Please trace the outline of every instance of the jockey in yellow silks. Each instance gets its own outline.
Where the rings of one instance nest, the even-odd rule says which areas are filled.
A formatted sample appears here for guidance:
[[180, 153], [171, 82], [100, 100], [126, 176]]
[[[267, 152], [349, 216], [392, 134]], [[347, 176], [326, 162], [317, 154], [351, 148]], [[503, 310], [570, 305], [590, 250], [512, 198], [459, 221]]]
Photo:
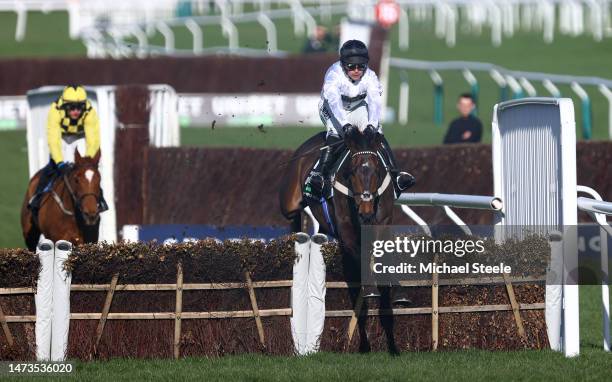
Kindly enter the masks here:
[[[74, 153], [77, 148], [82, 156], [94, 157], [100, 148], [100, 140], [99, 119], [96, 111], [88, 99], [85, 89], [78, 85], [70, 85], [65, 87], [60, 97], [50, 107], [47, 120], [47, 136], [51, 161], [42, 169], [40, 178], [35, 193], [28, 206], [36, 212], [40, 207], [41, 195], [51, 187], [50, 181], [57, 175], [62, 176], [71, 168], [68, 164], [74, 162]], [[102, 196], [101, 199], [101, 211], [107, 208]]]
[[[52, 103], [49, 111], [47, 123], [47, 135], [50, 154], [52, 160], [58, 167], [61, 163], [74, 162], [74, 148], [79, 147], [79, 152], [85, 156], [94, 157], [100, 147], [100, 141], [99, 120], [96, 111], [87, 98], [87, 94], [83, 86], [67, 86], [59, 99]], [[84, 153], [82, 144], [87, 145]]]

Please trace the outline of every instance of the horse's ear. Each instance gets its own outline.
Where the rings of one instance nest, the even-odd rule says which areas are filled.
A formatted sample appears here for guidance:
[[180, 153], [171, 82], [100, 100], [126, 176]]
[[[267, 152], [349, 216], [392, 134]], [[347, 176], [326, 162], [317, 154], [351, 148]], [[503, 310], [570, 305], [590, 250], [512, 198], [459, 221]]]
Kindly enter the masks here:
[[98, 148], [98, 150], [93, 158], [93, 159], [97, 166], [99, 163], [99, 161], [101, 156], [101, 152]]
[[82, 156], [81, 156], [79, 151], [78, 148], [75, 148], [75, 153], [74, 155], [75, 159], [75, 163], [77, 163], [81, 161], [82, 160]]

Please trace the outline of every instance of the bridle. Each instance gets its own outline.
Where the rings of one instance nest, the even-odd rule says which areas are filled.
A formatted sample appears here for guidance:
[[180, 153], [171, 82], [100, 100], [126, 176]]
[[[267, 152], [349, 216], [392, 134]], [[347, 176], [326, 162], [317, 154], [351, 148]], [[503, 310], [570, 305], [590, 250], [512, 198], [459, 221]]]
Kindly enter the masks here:
[[[96, 201], [96, 205], [99, 205], [101, 198], [99, 194], [89, 192], [79, 195], [75, 193], [70, 183], [70, 180], [67, 175], [63, 175], [63, 180], [67, 190], [75, 207], [78, 211], [82, 212], [82, 206], [83, 200], [87, 197], [94, 197]], [[66, 209], [63, 203], [57, 194], [53, 190], [53, 196], [63, 213], [67, 215], [73, 216], [74, 212]], [[77, 168], [76, 166], [71, 170], [73, 171]]]
[[[381, 196], [387, 189], [391, 182], [391, 177], [389, 172], [387, 169], [386, 175], [378, 189], [373, 193], [368, 190], [365, 190], [361, 193], [355, 193], [349, 188], [338, 181], [334, 180], [333, 188], [342, 194], [357, 201], [359, 198], [361, 202], [370, 202]], [[384, 164], [384, 160], [381, 158], [379, 153], [373, 151], [369, 151], [364, 151], [355, 152], [351, 155], [351, 159], [357, 156], [374, 156]], [[341, 168], [349, 153], [347, 153], [341, 162], [339, 168]], [[354, 170], [351, 170], [350, 174], [354, 174]]]

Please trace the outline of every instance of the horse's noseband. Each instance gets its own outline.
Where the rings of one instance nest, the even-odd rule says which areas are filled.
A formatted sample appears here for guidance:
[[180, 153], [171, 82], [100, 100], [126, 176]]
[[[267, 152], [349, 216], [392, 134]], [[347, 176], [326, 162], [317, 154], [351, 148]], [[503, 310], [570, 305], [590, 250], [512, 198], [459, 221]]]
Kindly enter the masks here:
[[376, 152], [370, 151], [360, 151], [355, 153], [350, 157], [353, 158], [357, 156], [364, 155], [373, 155], [377, 157], [378, 157], [378, 154]]

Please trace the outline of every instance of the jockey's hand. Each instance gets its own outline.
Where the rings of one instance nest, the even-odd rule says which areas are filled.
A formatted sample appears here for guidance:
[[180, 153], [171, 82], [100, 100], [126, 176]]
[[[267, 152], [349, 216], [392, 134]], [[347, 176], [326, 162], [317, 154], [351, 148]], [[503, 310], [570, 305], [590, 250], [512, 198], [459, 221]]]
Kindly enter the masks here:
[[370, 135], [374, 135], [377, 131], [377, 129], [372, 125], [367, 125], [366, 129], [364, 131], [364, 135], [368, 136]]
[[354, 126], [349, 123], [346, 123], [342, 128], [344, 136], [345, 135], [350, 133], [354, 128]]
[[63, 176], [67, 174], [69, 167], [65, 162], [61, 161], [62, 162], [57, 163], [57, 169], [60, 176]]

